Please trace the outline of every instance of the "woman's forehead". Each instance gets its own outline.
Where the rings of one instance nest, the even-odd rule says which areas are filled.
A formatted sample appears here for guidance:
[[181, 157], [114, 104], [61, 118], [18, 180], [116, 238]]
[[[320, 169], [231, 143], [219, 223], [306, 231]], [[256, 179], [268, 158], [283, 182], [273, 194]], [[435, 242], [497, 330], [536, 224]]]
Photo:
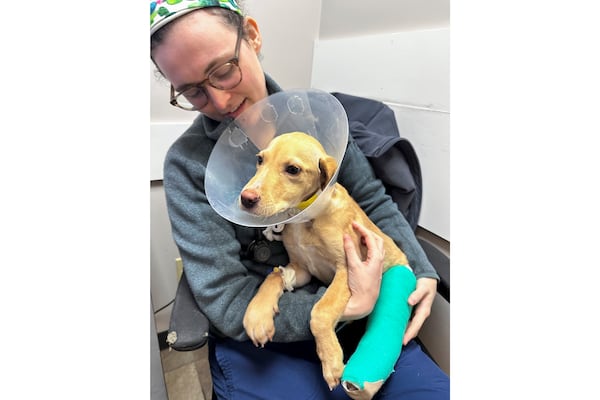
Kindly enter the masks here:
[[161, 44], [156, 47], [153, 52], [153, 59], [166, 77], [175, 87], [202, 79], [212, 65], [221, 61], [225, 62], [232, 57], [235, 47], [235, 40], [237, 33], [232, 27], [226, 25], [220, 17], [200, 11], [191, 13], [174, 22], [165, 36]]
[[205, 9], [201, 9], [183, 16], [172, 23], [173, 25], [170, 29], [177, 31], [181, 34], [189, 33], [190, 34], [202, 34], [209, 38], [213, 36], [218, 36], [224, 32], [230, 31], [235, 33], [236, 29], [234, 27], [226, 24], [222, 16], [212, 13]]

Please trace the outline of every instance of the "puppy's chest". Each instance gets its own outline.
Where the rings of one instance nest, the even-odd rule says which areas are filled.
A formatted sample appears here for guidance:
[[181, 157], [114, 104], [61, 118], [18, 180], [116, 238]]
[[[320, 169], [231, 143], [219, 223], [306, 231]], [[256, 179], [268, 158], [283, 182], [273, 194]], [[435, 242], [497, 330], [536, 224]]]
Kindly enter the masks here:
[[[343, 250], [343, 241], [329, 235], [325, 232], [312, 228], [310, 224], [290, 224], [285, 227], [283, 234], [283, 241], [291, 261], [296, 263], [299, 266], [309, 271], [309, 273], [325, 283], [330, 283], [336, 271], [336, 264], [340, 262], [340, 254], [344, 255]], [[341, 231], [338, 235], [342, 237]]]

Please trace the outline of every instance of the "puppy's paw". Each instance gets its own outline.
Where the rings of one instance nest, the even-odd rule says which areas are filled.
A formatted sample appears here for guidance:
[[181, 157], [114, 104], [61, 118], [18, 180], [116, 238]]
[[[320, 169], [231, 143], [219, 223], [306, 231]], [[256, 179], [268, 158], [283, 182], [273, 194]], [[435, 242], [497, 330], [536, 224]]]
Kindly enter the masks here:
[[265, 344], [273, 339], [275, 333], [274, 316], [278, 311], [277, 305], [274, 307], [267, 307], [261, 306], [255, 302], [251, 302], [246, 311], [243, 321], [243, 325], [247, 334], [255, 345], [256, 346], [264, 347]]
[[325, 380], [328, 385], [330, 390], [332, 390], [340, 384], [341, 377], [344, 370], [344, 366], [342, 356], [338, 356], [334, 357], [328, 358], [322, 360], [322, 364], [323, 376]]

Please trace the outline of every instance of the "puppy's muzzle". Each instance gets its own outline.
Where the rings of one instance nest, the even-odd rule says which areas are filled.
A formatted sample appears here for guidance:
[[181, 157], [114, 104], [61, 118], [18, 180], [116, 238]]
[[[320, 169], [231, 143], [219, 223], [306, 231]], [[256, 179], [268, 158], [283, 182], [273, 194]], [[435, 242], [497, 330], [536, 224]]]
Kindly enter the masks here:
[[243, 190], [240, 196], [241, 203], [244, 208], [249, 210], [253, 208], [257, 205], [260, 200], [260, 196], [259, 193], [254, 190], [250, 189], [245, 189], [247, 190]]

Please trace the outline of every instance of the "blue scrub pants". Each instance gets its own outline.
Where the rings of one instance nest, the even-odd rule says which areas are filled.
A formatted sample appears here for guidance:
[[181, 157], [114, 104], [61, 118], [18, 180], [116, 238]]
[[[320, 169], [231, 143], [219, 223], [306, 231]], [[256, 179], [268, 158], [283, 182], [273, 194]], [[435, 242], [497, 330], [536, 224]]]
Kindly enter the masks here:
[[[218, 400], [239, 400], [254, 399], [277, 400], [299, 400], [350, 399], [339, 385], [334, 391], [330, 391], [323, 378], [320, 361], [316, 354], [315, 341], [288, 343], [269, 343], [263, 348], [256, 348], [251, 341], [239, 342], [229, 339], [210, 338], [209, 343], [209, 359], [214, 391]], [[374, 399], [431, 400], [446, 400], [450, 399], [449, 388], [449, 377], [426, 355], [414, 340], [404, 347], [392, 373]]]

